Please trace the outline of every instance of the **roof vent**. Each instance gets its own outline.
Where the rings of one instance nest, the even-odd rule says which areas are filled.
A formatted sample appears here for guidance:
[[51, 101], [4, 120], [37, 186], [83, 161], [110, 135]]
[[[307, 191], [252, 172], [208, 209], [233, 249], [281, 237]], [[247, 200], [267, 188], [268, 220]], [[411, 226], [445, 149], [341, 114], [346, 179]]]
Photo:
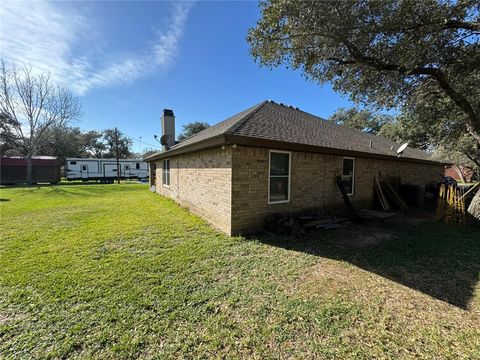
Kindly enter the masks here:
[[282, 103], [280, 103], [281, 106], [286, 106]]
[[294, 109], [299, 110], [301, 110], [297, 107]]

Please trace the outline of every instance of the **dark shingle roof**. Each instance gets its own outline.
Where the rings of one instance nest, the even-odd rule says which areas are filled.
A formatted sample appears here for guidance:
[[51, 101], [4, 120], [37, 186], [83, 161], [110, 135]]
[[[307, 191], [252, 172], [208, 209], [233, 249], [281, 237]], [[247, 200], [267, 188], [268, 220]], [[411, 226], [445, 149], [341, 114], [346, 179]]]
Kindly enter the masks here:
[[[157, 156], [181, 149], [186, 149], [191, 146], [222, 135], [226, 136], [230, 135], [252, 139], [275, 141], [285, 143], [303, 145], [369, 154], [373, 156], [397, 156], [396, 150], [401, 145], [378, 136], [351, 129], [326, 121], [321, 118], [297, 109], [268, 101], [264, 101], [207, 129], [202, 131], [170, 148], [167, 152], [157, 154]], [[408, 147], [403, 154], [402, 158], [427, 161], [433, 161], [430, 155], [424, 151]], [[150, 159], [156, 158], [154, 154]]]
[[245, 119], [249, 117], [257, 108], [261, 107], [265, 103], [263, 102], [247, 109], [217, 124], [197, 133], [181, 142], [171, 147], [170, 150], [182, 148], [226, 133], [229, 133], [230, 129], [240, 123]]

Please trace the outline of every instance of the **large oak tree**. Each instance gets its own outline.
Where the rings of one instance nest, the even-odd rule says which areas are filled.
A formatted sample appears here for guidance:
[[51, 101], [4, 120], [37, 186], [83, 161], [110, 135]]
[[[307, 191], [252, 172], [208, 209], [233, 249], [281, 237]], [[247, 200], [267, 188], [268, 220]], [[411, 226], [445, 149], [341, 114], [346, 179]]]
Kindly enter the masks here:
[[[480, 143], [480, 0], [341, 0], [315, 1], [275, 0], [262, 0], [260, 4], [262, 15], [255, 28], [250, 30], [247, 38], [251, 45], [251, 53], [260, 64], [272, 67], [284, 64], [295, 69], [300, 69], [308, 79], [321, 83], [331, 83], [335, 90], [350, 94], [352, 100], [389, 108], [396, 107], [415, 114], [415, 118], [425, 126], [440, 126], [440, 131], [458, 134], [458, 138], [470, 137], [476, 144], [476, 154]], [[480, 220], [480, 192], [478, 192], [469, 211]]]
[[455, 131], [464, 131], [480, 145], [480, 0], [443, 1], [437, 0], [384, 0], [380, 1], [358, 0], [305, 1], [283, 0], [267, 0], [260, 3], [262, 17], [248, 35], [252, 55], [263, 65], [271, 67], [283, 65], [301, 70], [308, 79], [321, 83], [331, 82], [335, 90], [349, 94], [354, 101], [374, 104], [380, 107], [403, 107], [414, 111], [418, 120], [426, 123], [440, 121]]

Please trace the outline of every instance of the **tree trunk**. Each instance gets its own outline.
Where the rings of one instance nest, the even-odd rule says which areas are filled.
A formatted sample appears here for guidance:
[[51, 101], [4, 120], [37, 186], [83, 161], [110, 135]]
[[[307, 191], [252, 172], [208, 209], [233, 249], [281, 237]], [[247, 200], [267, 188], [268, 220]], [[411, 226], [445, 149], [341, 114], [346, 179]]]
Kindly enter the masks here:
[[27, 185], [32, 185], [32, 158], [31, 154], [27, 154], [26, 160], [27, 164]]
[[467, 124], [467, 131], [469, 132], [479, 145], [480, 145], [480, 134], [471, 124]]
[[468, 213], [469, 213], [478, 221], [480, 221], [480, 190], [477, 190], [476, 194], [472, 200], [468, 209]]

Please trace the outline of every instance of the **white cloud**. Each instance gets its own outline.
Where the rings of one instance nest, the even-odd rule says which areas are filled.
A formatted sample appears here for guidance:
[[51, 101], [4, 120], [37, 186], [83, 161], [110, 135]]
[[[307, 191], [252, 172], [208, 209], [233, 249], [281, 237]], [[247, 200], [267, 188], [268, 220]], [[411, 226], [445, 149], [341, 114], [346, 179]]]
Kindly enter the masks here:
[[[89, 19], [64, 4], [43, 2], [1, 1], [0, 6], [0, 55], [5, 61], [31, 65], [34, 71], [42, 72], [49, 71], [56, 80], [66, 82], [77, 94], [82, 95], [94, 88], [105, 87], [132, 81], [155, 71], [165, 68], [172, 63], [178, 51], [179, 41], [182, 35], [192, 3], [181, 2], [172, 4], [168, 28], [155, 31], [153, 45], [148, 46], [143, 53], [124, 53], [104, 59], [102, 55], [91, 51], [87, 54], [77, 55], [79, 44], [91, 42], [94, 25]], [[118, 59], [112, 62], [112, 58]]]

